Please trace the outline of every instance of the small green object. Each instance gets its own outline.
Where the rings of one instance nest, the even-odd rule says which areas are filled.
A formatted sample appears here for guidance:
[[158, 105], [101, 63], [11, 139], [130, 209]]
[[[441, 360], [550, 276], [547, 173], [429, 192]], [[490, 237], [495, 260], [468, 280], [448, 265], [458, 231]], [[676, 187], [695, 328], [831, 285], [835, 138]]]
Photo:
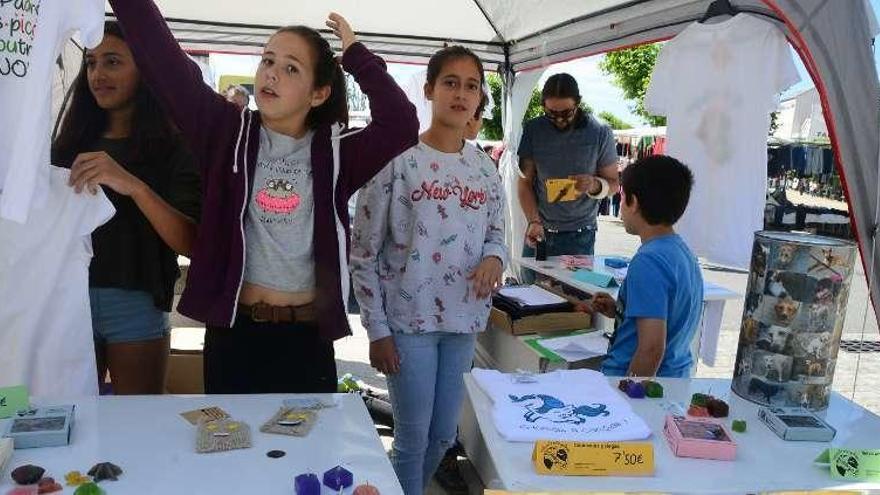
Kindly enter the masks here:
[[644, 387], [647, 398], [662, 398], [664, 395], [664, 391], [662, 385], [656, 382], [647, 380], [642, 383]]
[[746, 432], [747, 426], [747, 424], [745, 420], [733, 420], [732, 425], [732, 429], [733, 431], [738, 433], [742, 433]]
[[102, 495], [105, 493], [97, 484], [89, 482], [81, 485], [75, 490], [74, 495]]
[[691, 405], [701, 407], [706, 407], [709, 397], [708, 395], [700, 393], [696, 393], [692, 395], [691, 401]]
[[359, 385], [354, 377], [349, 373], [348, 373], [341, 377], [338, 381], [338, 385], [337, 389], [338, 393], [351, 393], [358, 392], [361, 390]]

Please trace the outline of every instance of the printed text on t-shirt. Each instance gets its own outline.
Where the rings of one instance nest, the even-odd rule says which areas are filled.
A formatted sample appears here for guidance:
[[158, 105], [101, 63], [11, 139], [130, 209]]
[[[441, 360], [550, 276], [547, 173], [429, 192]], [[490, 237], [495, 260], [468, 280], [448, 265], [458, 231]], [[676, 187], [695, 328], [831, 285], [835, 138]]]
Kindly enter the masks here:
[[459, 180], [455, 177], [453, 185], [447, 184], [441, 185], [438, 180], [429, 181], [422, 181], [421, 188], [412, 192], [411, 197], [412, 201], [417, 202], [423, 200], [432, 200], [445, 201], [451, 196], [458, 197], [461, 208], [469, 208], [475, 210], [479, 210], [482, 205], [486, 204], [487, 200], [487, 191], [483, 188], [476, 190], [472, 189], [468, 186], [462, 186]]
[[30, 64], [30, 57], [37, 26], [37, 19], [39, 15], [40, 0], [0, 0], [0, 77], [11, 76], [19, 78], [26, 77]]

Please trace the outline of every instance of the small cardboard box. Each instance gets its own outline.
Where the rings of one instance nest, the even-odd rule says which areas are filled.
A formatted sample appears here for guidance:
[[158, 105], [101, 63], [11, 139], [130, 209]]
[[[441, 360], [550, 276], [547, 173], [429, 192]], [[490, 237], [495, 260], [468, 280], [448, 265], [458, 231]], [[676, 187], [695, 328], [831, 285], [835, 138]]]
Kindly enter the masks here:
[[203, 373], [204, 361], [203, 354], [199, 352], [172, 350], [169, 358], [165, 389], [168, 394], [204, 394], [204, 384]]
[[538, 474], [561, 476], [651, 476], [654, 472], [654, 459], [653, 444], [649, 442], [597, 442], [551, 441], [536, 441], [532, 454], [532, 458], [535, 469]]
[[15, 449], [21, 449], [60, 446], [64, 446], [69, 444], [74, 418], [74, 412], [75, 406], [71, 405], [36, 408], [19, 412], [12, 418], [5, 436], [13, 439]]
[[531, 316], [526, 316], [515, 320], [507, 313], [493, 306], [490, 313], [489, 323], [514, 335], [519, 335], [550, 332], [580, 330], [591, 328], [592, 322], [589, 314], [574, 311], [568, 312], [557, 312]]
[[805, 441], [824, 442], [831, 441], [836, 433], [835, 429], [813, 413], [805, 409], [797, 407], [763, 407], [758, 410], [758, 418], [781, 438], [787, 441]]
[[685, 457], [720, 460], [734, 460], [736, 456], [736, 444], [731, 433], [723, 424], [707, 418], [692, 418], [669, 415], [666, 419], [663, 431], [672, 452], [679, 457]]

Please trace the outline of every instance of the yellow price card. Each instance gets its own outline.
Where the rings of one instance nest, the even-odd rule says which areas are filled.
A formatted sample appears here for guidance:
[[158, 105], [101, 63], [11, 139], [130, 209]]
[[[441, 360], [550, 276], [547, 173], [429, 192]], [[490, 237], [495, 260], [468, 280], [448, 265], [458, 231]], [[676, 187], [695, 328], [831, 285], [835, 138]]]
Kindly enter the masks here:
[[654, 474], [654, 461], [653, 444], [648, 442], [596, 442], [592, 443], [580, 442], [537, 441], [533, 453], [533, 463], [538, 474], [586, 476], [648, 476]]
[[560, 179], [546, 179], [545, 182], [547, 194], [547, 201], [550, 203], [574, 201], [579, 198], [579, 194], [576, 188], [576, 183], [575, 179], [564, 178]]

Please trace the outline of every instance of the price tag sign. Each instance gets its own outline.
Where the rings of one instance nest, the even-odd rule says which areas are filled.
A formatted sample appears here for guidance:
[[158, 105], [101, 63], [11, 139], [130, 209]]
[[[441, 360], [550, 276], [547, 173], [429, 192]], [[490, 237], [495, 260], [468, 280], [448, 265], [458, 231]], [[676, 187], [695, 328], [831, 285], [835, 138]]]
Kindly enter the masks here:
[[647, 476], [654, 474], [654, 461], [653, 444], [648, 442], [595, 442], [591, 443], [581, 442], [537, 441], [533, 453], [533, 459], [536, 470], [539, 474], [594, 476]]
[[12, 416], [17, 412], [29, 408], [29, 396], [28, 389], [24, 386], [13, 386], [15, 387], [0, 388], [0, 419], [4, 418], [8, 418]]
[[833, 448], [823, 451], [815, 462], [820, 465], [829, 465], [832, 478], [838, 480], [852, 480], [875, 481], [880, 480], [880, 450], [862, 450], [852, 449]]

